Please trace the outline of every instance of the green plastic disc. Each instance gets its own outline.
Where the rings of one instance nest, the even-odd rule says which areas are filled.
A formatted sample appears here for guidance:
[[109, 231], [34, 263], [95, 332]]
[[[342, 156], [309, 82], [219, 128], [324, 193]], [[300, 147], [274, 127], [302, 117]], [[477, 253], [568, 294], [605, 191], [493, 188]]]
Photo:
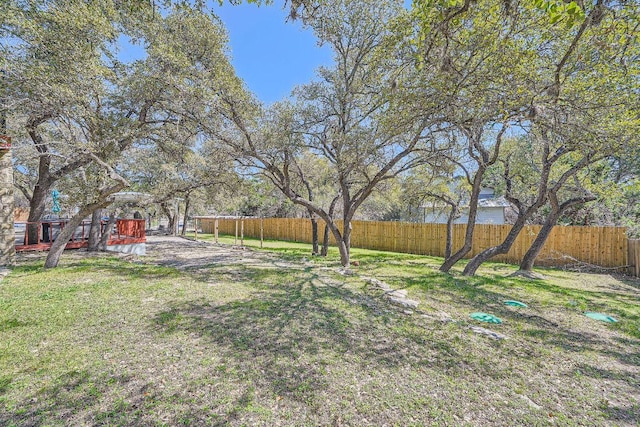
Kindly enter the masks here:
[[499, 324], [503, 323], [501, 319], [493, 315], [481, 312], [471, 313], [470, 317], [476, 320], [477, 320], [489, 323]]
[[522, 302], [514, 300], [505, 300], [504, 303], [506, 305], [516, 307], [520, 307], [527, 308], [528, 306], [528, 305]]
[[584, 315], [590, 318], [601, 321], [609, 323], [614, 323], [618, 321], [614, 318], [610, 316], [601, 313], [593, 312], [585, 312]]

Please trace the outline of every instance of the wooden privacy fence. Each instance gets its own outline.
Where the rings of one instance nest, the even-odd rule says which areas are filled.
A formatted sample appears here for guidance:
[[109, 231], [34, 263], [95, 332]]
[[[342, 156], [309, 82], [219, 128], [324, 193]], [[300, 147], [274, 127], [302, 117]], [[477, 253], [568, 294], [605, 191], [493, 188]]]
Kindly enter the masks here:
[[[620, 268], [630, 265], [635, 265], [636, 275], [640, 268], [638, 258], [640, 254], [640, 241], [629, 241], [626, 236], [624, 227], [604, 227], [556, 226], [552, 232], [537, 259], [536, 265], [556, 266], [579, 262], [610, 268]], [[432, 224], [397, 222], [353, 221], [351, 247], [444, 257], [446, 237], [446, 224]], [[236, 231], [236, 223], [241, 224], [245, 237], [259, 238], [262, 224], [264, 238], [310, 243], [312, 235], [310, 220], [302, 218], [245, 218], [241, 219], [224, 218], [217, 219], [219, 233], [235, 235]], [[472, 257], [484, 249], [499, 244], [507, 235], [512, 226], [477, 224], [475, 228], [472, 250], [467, 257]], [[523, 229], [510, 251], [506, 254], [495, 257], [496, 260], [511, 263], [519, 263], [542, 226], [532, 225]], [[466, 225], [455, 224], [453, 234], [453, 250], [460, 248], [463, 244]], [[214, 234], [215, 218], [200, 218], [202, 232]], [[319, 221], [319, 232], [322, 236], [324, 221]], [[632, 247], [634, 252], [636, 261], [632, 264]], [[331, 243], [336, 243], [331, 235]]]

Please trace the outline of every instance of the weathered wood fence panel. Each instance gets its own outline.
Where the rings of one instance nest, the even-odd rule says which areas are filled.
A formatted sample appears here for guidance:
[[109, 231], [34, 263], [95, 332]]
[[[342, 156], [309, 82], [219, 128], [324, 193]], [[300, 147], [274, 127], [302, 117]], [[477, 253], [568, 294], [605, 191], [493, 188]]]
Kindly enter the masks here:
[[630, 268], [629, 273], [638, 277], [640, 277], [640, 239], [635, 240], [628, 240], [628, 257]]
[[[611, 268], [631, 265], [635, 266], [635, 274], [640, 276], [640, 240], [627, 240], [624, 227], [600, 227], [556, 226], [550, 235], [536, 262], [537, 265], [555, 266], [578, 262], [583, 262], [598, 266]], [[352, 247], [444, 257], [446, 238], [446, 224], [430, 224], [397, 222], [353, 221]], [[310, 220], [299, 218], [263, 218], [264, 238], [310, 243], [312, 236]], [[475, 228], [472, 249], [468, 257], [472, 257], [484, 249], [500, 243], [508, 235], [511, 225], [493, 225], [477, 224]], [[519, 263], [540, 230], [541, 226], [531, 225], [524, 228], [508, 253], [494, 259], [509, 263]], [[218, 220], [220, 233], [234, 235], [236, 227], [236, 222], [244, 224], [244, 236], [249, 237], [260, 238], [260, 218], [233, 219], [223, 218]], [[453, 252], [463, 245], [466, 225], [456, 224], [453, 231]], [[201, 224], [203, 233], [213, 233], [215, 219], [203, 218]], [[322, 237], [324, 222], [319, 220], [319, 233]], [[330, 240], [333, 245], [335, 241], [331, 234]]]

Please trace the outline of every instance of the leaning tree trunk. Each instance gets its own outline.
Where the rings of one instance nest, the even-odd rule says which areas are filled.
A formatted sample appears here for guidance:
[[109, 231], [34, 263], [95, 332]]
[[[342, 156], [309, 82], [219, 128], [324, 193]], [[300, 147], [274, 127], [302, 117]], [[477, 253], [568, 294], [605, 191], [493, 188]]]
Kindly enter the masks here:
[[478, 268], [485, 262], [494, 257], [501, 254], [507, 254], [520, 233], [526, 224], [526, 221], [533, 212], [532, 209], [528, 209], [525, 214], [520, 215], [501, 244], [485, 249], [471, 259], [465, 267], [463, 271], [463, 275], [468, 276], [474, 276]]
[[440, 266], [440, 271], [445, 272], [449, 272], [452, 267], [466, 255], [471, 251], [472, 247], [473, 237], [477, 213], [480, 190], [483, 176], [486, 168], [482, 167], [478, 169], [474, 178], [469, 205], [469, 210], [464, 242], [463, 246], [459, 250], [449, 257], [445, 257], [445, 262]]
[[566, 201], [560, 205], [558, 205], [555, 193], [550, 195], [552, 209], [541, 229], [521, 261], [518, 273], [522, 274], [525, 276], [531, 276], [533, 272], [533, 268], [537, 257], [540, 253], [549, 236], [561, 215], [569, 208], [579, 204], [583, 204], [597, 199], [590, 195], [571, 199]]
[[541, 229], [521, 261], [519, 268], [520, 272], [531, 274], [533, 271], [533, 267], [536, 259], [543, 247], [547, 239], [554, 227], [559, 217], [559, 212], [551, 212], [545, 221]]
[[[506, 238], [501, 244], [485, 250], [474, 257], [467, 265], [463, 271], [463, 275], [470, 276], [474, 275], [481, 264], [497, 255], [507, 253], [510, 249], [529, 218], [542, 207], [547, 199], [551, 202], [552, 211], [557, 211], [558, 215], [572, 205], [589, 201], [594, 200], [593, 196], [589, 195], [571, 199], [560, 206], [557, 201], [557, 193], [569, 178], [573, 176], [580, 170], [590, 163], [592, 154], [588, 153], [578, 162], [560, 176], [556, 181], [552, 189], [547, 192], [547, 188], [551, 167], [558, 159], [563, 154], [561, 150], [549, 158], [548, 155], [548, 148], [545, 155], [544, 162], [539, 182], [538, 196], [535, 202], [525, 209], [521, 207], [516, 221]], [[508, 181], [507, 187], [511, 186]], [[552, 222], [555, 224], [557, 218]]]
[[102, 209], [97, 209], [92, 213], [91, 222], [88, 238], [88, 252], [94, 252], [99, 250], [101, 229], [101, 225]]
[[57, 266], [60, 258], [68, 242], [74, 234], [76, 228], [81, 223], [83, 219], [97, 210], [107, 207], [112, 202], [107, 199], [130, 184], [116, 172], [111, 166], [107, 164], [95, 155], [91, 155], [91, 159], [107, 170], [109, 178], [117, 182], [113, 185], [100, 188], [97, 197], [97, 201], [86, 205], [81, 208], [77, 214], [73, 216], [60, 233], [50, 249], [49, 253], [45, 261], [45, 268], [53, 268]]
[[67, 244], [73, 235], [76, 229], [88, 215], [93, 213], [97, 209], [105, 208], [110, 202], [103, 202], [101, 203], [95, 203], [85, 206], [65, 224], [63, 229], [59, 234], [51, 247], [45, 262], [44, 268], [55, 268], [58, 264], [61, 256]]

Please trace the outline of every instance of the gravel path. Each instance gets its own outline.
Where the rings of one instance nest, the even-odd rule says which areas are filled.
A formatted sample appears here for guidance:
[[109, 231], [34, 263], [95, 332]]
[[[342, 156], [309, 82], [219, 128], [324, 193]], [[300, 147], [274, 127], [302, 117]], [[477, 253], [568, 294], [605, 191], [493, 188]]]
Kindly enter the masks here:
[[[284, 261], [275, 254], [264, 251], [256, 251], [249, 248], [229, 245], [223, 245], [183, 238], [178, 236], [156, 235], [147, 235], [146, 252], [144, 256], [131, 255], [114, 252], [96, 252], [90, 253], [83, 249], [65, 251], [61, 259], [61, 267], [68, 260], [82, 259], [88, 257], [101, 257], [118, 256], [125, 258], [135, 259], [139, 262], [168, 266], [189, 271], [199, 270], [213, 264], [233, 266], [242, 265], [249, 267], [274, 268], [286, 268], [301, 269], [307, 267], [306, 263], [300, 263]], [[49, 252], [43, 251], [17, 252], [16, 260], [18, 264], [25, 261], [45, 259]], [[4, 275], [0, 269], [0, 278]]]
[[139, 259], [144, 262], [150, 262], [185, 270], [197, 270], [212, 264], [239, 265], [250, 267], [258, 266], [262, 268], [305, 268], [304, 264], [285, 262], [273, 254], [236, 246], [214, 244], [209, 242], [195, 241], [175, 236], [147, 236], [147, 255]]

